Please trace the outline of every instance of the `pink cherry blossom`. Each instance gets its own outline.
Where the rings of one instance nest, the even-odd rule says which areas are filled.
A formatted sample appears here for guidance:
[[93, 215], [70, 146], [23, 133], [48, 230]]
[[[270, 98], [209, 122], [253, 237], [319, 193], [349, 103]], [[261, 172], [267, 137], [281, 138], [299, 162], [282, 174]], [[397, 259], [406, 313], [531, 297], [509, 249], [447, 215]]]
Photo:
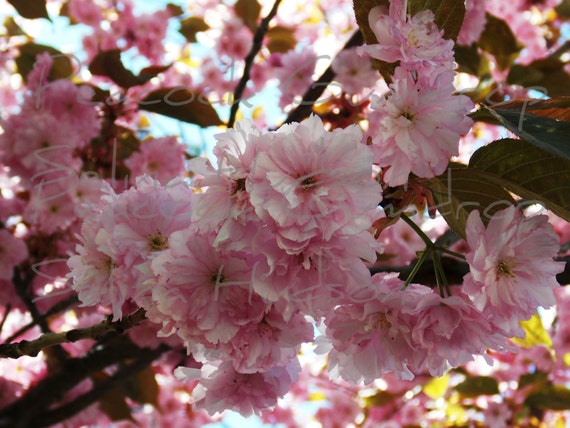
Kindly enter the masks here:
[[416, 75], [398, 67], [394, 75], [394, 81], [390, 86], [392, 91], [384, 97], [373, 99], [372, 108], [378, 112], [370, 121], [375, 127], [371, 129], [375, 159], [379, 166], [388, 168], [384, 172], [383, 177], [386, 182], [393, 186], [406, 183], [410, 172], [420, 177], [432, 177], [443, 173], [452, 155], [457, 155], [460, 136], [468, 132], [473, 122], [466, 114], [474, 107], [473, 102], [465, 95], [453, 95], [454, 88], [452, 84], [453, 72], [444, 72], [433, 75]]
[[[236, 372], [229, 361], [223, 362], [219, 366], [205, 365], [202, 369], [202, 377], [198, 385], [193, 392], [196, 408], [207, 410], [211, 416], [230, 408], [239, 412], [244, 416], [250, 416], [274, 408], [278, 398], [283, 397], [290, 387], [297, 379], [300, 368], [298, 360], [294, 358], [288, 366], [276, 366], [265, 372], [247, 373], [247, 374]], [[174, 373], [183, 380], [190, 371], [180, 366]]]
[[360, 52], [367, 52], [371, 57], [390, 62], [401, 61], [401, 66], [408, 70], [415, 70], [419, 73], [436, 68], [452, 69], [453, 60], [453, 41], [444, 39], [443, 34], [434, 22], [434, 13], [430, 10], [422, 10], [412, 17], [406, 15], [405, 6], [408, 1], [400, 0], [395, 0], [390, 3], [389, 14], [385, 15], [383, 7], [376, 7], [370, 10], [369, 17], [369, 24], [377, 39], [378, 43], [361, 47]]
[[25, 260], [28, 256], [28, 248], [23, 240], [15, 237], [8, 229], [0, 229], [0, 279], [5, 280], [11, 280], [13, 276], [13, 268]]
[[457, 43], [463, 45], [470, 45], [473, 43], [478, 41], [480, 36], [483, 31], [486, 22], [485, 7], [486, 0], [468, 0], [464, 3], [466, 8], [465, 17], [462, 26], [457, 38]]
[[359, 55], [356, 51], [356, 47], [351, 49], [343, 50], [335, 57], [332, 63], [332, 68], [335, 73], [335, 80], [339, 83], [342, 90], [350, 94], [358, 94], [365, 88], [374, 87], [379, 79], [379, 73], [372, 66], [369, 56], [365, 53]]
[[508, 334], [522, 334], [518, 321], [530, 318], [539, 306], [547, 308], [556, 303], [553, 291], [558, 285], [555, 275], [563, 270], [563, 266], [553, 260], [558, 251], [558, 238], [548, 220], [548, 216], [540, 215], [525, 217], [516, 207], [511, 206], [494, 214], [486, 228], [482, 222], [479, 211], [473, 210], [468, 217], [466, 227], [467, 243], [471, 250], [465, 254], [471, 271], [464, 278], [464, 290], [473, 300], [477, 307]]
[[185, 170], [185, 146], [178, 142], [176, 137], [165, 137], [163, 138], [156, 138], [146, 139], [142, 141], [139, 147], [139, 151], [135, 152], [125, 161], [125, 165], [130, 169], [132, 182], [135, 182], [136, 177], [146, 174], [164, 184], [176, 177], [183, 174]]
[[266, 150], [257, 155], [248, 186], [250, 193], [250, 200], [258, 216], [267, 223], [273, 226], [280, 237], [280, 246], [294, 254], [309, 245], [311, 239], [330, 240], [334, 234], [353, 234], [361, 232], [371, 226], [371, 212], [375, 211], [381, 196], [380, 185], [372, 179], [372, 153], [362, 142], [362, 133], [357, 126], [327, 132], [318, 116], [313, 116], [300, 124], [294, 124], [280, 128]]

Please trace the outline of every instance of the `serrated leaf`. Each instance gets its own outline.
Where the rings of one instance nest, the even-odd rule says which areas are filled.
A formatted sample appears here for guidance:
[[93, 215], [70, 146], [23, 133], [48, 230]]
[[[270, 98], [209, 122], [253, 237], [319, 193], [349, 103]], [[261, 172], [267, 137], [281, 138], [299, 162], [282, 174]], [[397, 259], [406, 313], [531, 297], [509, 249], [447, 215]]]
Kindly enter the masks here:
[[476, 376], [472, 377], [469, 377], [453, 388], [458, 392], [465, 397], [476, 397], [482, 395], [491, 395], [498, 394], [499, 392], [498, 382], [496, 378], [485, 376]]
[[255, 32], [257, 27], [257, 23], [261, 10], [261, 6], [257, 0], [239, 0], [234, 4], [234, 9], [236, 14], [253, 33]]
[[49, 73], [47, 77], [49, 81], [60, 79], [70, 79], [73, 75], [73, 67], [69, 56], [50, 46], [43, 45], [29, 42], [23, 45], [19, 46], [20, 55], [15, 60], [18, 71], [22, 76], [25, 82], [27, 82], [27, 76], [32, 70], [36, 61], [37, 55], [46, 52], [52, 57], [53, 61]]
[[570, 96], [562, 96], [548, 99], [531, 99], [527, 98], [514, 100], [501, 103], [495, 106], [501, 109], [514, 110], [521, 112], [527, 112], [537, 116], [546, 117], [561, 121], [570, 121]]
[[496, 105], [488, 110], [498, 119], [501, 124], [515, 134], [529, 143], [543, 150], [565, 159], [570, 159], [570, 141], [568, 137], [570, 134], [570, 122], [564, 121], [560, 121], [546, 117], [542, 117], [517, 109], [509, 109], [501, 108], [503, 105]]
[[495, 212], [515, 203], [511, 195], [498, 184], [479, 171], [467, 168], [458, 168], [450, 167], [446, 173], [437, 177], [422, 180], [423, 184], [431, 190], [437, 209], [452, 229], [460, 236], [465, 238], [465, 226], [469, 213], [475, 209], [480, 211], [483, 222], [487, 223]]
[[508, 68], [521, 51], [522, 47], [518, 42], [511, 29], [505, 21], [487, 13], [486, 16], [486, 24], [478, 42], [479, 47], [494, 56], [500, 70], [504, 70]]
[[89, 65], [89, 70], [93, 75], [105, 76], [111, 79], [115, 83], [121, 87], [127, 89], [134, 86], [141, 85], [147, 81], [136, 76], [129, 70], [125, 68], [121, 60], [121, 52], [118, 48], [113, 50], [103, 51], [99, 52], [93, 59]]
[[524, 403], [526, 406], [539, 408], [546, 410], [570, 410], [570, 391], [568, 388], [561, 386], [548, 386], [550, 387], [543, 388], [529, 395], [526, 399]]
[[179, 31], [189, 42], [193, 43], [197, 42], [196, 35], [199, 32], [207, 30], [210, 28], [202, 18], [192, 17], [184, 19], [180, 22], [180, 27]]
[[21, 16], [28, 19], [45, 18], [49, 19], [46, 7], [46, 0], [7, 0], [16, 10]]
[[444, 30], [444, 37], [448, 39], [456, 40], [463, 22], [465, 13], [465, 7], [464, 2], [455, 0], [408, 0], [408, 12], [412, 16], [421, 11], [428, 9], [433, 11], [435, 22], [440, 30]]
[[292, 28], [277, 25], [269, 29], [266, 35], [268, 39], [266, 45], [268, 49], [271, 53], [285, 53], [292, 49], [296, 46], [297, 42], [294, 36], [295, 30]]
[[510, 191], [526, 199], [536, 201], [566, 220], [570, 221], [570, 161], [559, 157], [535, 147], [524, 140], [505, 139], [494, 142], [476, 151], [470, 160], [470, 167], [488, 174], [488, 179], [495, 181]]
[[155, 90], [146, 96], [143, 100], [139, 102], [139, 108], [148, 111], [164, 115], [182, 121], [196, 124], [202, 127], [215, 126], [223, 124], [215, 110], [204, 96], [185, 87], [169, 87]]
[[518, 338], [513, 338], [510, 340], [522, 347], [532, 347], [542, 345], [544, 345], [550, 349], [552, 348], [552, 342], [550, 336], [544, 327], [541, 319], [538, 313], [536, 313], [528, 320], [518, 322], [526, 334], [524, 339]]
[[568, 64], [555, 58], [546, 58], [533, 61], [529, 65], [514, 64], [510, 70], [506, 81], [511, 84], [517, 84], [527, 88], [534, 87], [550, 97], [566, 96], [570, 94], [570, 76], [565, 69]]
[[[356, 20], [363, 37], [365, 43], [370, 45], [378, 43], [377, 39], [369, 24], [369, 13], [372, 8], [379, 6], [385, 8], [387, 14], [390, 3], [388, 0], [354, 0], [353, 4]], [[397, 63], [390, 63], [373, 58], [371, 60], [374, 68], [379, 71], [388, 84], [392, 81], [391, 77], [393, 74]]]
[[450, 377], [448, 373], [440, 377], [432, 379], [423, 386], [422, 390], [429, 398], [436, 399], [444, 397], [446, 393], [449, 386]]

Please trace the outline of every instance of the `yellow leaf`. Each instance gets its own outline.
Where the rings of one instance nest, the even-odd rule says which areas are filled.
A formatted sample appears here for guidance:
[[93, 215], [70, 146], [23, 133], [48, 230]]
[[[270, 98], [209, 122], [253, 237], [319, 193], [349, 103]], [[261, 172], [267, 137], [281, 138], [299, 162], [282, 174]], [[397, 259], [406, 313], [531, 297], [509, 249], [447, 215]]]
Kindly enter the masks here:
[[515, 338], [511, 338], [512, 341], [522, 347], [531, 347], [540, 345], [544, 345], [551, 349], [552, 349], [552, 342], [548, 333], [544, 327], [541, 319], [538, 313], [536, 313], [528, 320], [519, 322], [526, 334], [525, 339]]
[[449, 374], [446, 374], [441, 377], [434, 378], [428, 382], [423, 386], [423, 391], [429, 398], [435, 399], [443, 397], [447, 391], [449, 384]]

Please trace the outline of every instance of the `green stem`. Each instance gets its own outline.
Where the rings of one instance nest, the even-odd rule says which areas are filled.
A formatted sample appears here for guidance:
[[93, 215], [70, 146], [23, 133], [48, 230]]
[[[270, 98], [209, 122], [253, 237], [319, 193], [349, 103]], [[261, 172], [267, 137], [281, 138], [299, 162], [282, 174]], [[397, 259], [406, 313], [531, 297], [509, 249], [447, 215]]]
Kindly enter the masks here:
[[465, 256], [462, 254], [442, 247], [436, 246], [435, 249], [440, 252], [448, 254], [458, 258], [462, 260], [466, 260]]
[[434, 248], [434, 244], [431, 240], [420, 227], [407, 216], [407, 215], [404, 214], [400, 216], [400, 220], [401, 219], [409, 225], [424, 242], [428, 248]]
[[409, 275], [408, 276], [401, 290], [405, 290], [411, 282], [425, 261], [431, 251], [431, 247], [427, 247], [425, 251], [422, 252], [420, 256]]

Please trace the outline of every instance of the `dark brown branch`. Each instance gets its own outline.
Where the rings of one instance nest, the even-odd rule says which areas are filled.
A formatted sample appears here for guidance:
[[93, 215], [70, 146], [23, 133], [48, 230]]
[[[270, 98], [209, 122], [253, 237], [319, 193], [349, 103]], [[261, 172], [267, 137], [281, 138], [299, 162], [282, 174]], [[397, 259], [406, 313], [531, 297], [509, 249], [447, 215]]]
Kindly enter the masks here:
[[253, 38], [253, 42], [250, 51], [245, 59], [245, 63], [242, 76], [238, 83], [234, 92], [228, 123], [228, 128], [232, 128], [235, 122], [237, 114], [243, 93], [250, 78], [250, 72], [255, 58], [263, 45], [263, 40], [268, 30], [269, 24], [276, 14], [281, 0], [275, 0], [275, 1], [271, 10], [266, 17], [262, 20], [255, 33]]
[[[283, 123], [299, 122], [308, 117], [312, 113], [312, 108], [315, 103], [323, 93], [328, 85], [331, 83], [335, 76], [332, 66], [329, 66], [316, 82], [315, 81], [305, 93], [302, 100], [294, 110], [290, 113]], [[361, 30], [356, 30], [349, 40], [346, 42], [341, 51], [352, 47], [359, 46], [364, 42]]]
[[46, 333], [37, 339], [32, 341], [23, 341], [14, 343], [0, 344], [0, 358], [18, 358], [22, 356], [36, 356], [42, 349], [67, 342], [75, 342], [82, 339], [88, 339], [101, 340], [103, 337], [112, 332], [121, 333], [130, 328], [139, 324], [146, 319], [144, 309], [138, 309], [138, 310], [126, 316], [122, 319], [114, 322], [108, 319], [90, 327], [75, 329], [66, 332], [56, 333]]
[[34, 420], [30, 421], [33, 426], [42, 427], [47, 427], [62, 421], [78, 413], [99, 400], [109, 391], [123, 383], [136, 374], [147, 367], [165, 352], [169, 350], [168, 346], [163, 345], [155, 349], [141, 349], [135, 361], [119, 369], [117, 373], [108, 379], [100, 383], [93, 389], [69, 403], [40, 415]]
[[143, 353], [148, 351], [133, 344], [126, 337], [118, 335], [105, 343], [103, 347], [96, 347], [84, 356], [80, 358], [72, 358], [63, 362], [60, 370], [40, 381], [18, 400], [0, 411], [0, 428], [12, 428], [38, 426], [31, 421], [42, 421], [42, 415], [53, 405], [61, 401], [65, 394], [82, 381], [105, 368], [127, 359], [139, 358]]

